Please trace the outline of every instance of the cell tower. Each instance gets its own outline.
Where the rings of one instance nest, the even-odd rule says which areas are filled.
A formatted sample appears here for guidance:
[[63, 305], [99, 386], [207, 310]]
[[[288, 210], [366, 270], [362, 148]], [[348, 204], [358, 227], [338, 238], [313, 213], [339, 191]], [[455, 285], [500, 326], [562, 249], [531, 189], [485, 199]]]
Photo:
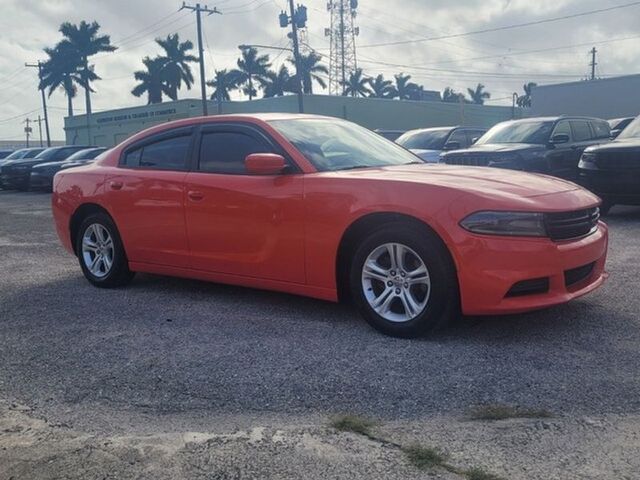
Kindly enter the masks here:
[[357, 68], [356, 49], [355, 37], [359, 35], [359, 27], [355, 26], [355, 20], [358, 4], [358, 0], [329, 0], [326, 7], [331, 14], [331, 27], [325, 29], [325, 36], [330, 37], [330, 72], [329, 90], [330, 94], [344, 94], [344, 83], [352, 72]]

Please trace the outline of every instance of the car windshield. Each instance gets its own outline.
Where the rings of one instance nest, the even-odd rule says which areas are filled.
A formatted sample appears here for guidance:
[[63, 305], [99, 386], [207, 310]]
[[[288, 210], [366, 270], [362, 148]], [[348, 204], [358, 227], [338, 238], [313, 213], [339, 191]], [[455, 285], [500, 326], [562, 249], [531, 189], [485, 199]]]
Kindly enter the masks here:
[[34, 158], [46, 160], [50, 159], [55, 155], [58, 150], [58, 149], [53, 148], [49, 148], [44, 150]]
[[617, 138], [619, 139], [630, 138], [636, 138], [640, 137], [640, 115], [628, 125], [621, 133]]
[[442, 150], [446, 139], [451, 129], [433, 129], [431, 130], [423, 130], [411, 131], [406, 133], [396, 140], [396, 143], [408, 149], [419, 149]]
[[5, 160], [9, 160], [20, 159], [24, 157], [24, 155], [29, 151], [25, 149], [20, 149], [22, 150], [17, 150], [12, 153], [6, 157], [5, 156]]
[[313, 165], [319, 171], [332, 171], [356, 168], [391, 166], [424, 162], [419, 158], [403, 148], [373, 132], [350, 122], [337, 119], [295, 119], [291, 120], [273, 120], [268, 122], [292, 143]]
[[513, 122], [505, 122], [498, 124], [492, 128], [477, 141], [475, 145], [490, 144], [513, 143], [540, 144], [547, 144], [554, 126], [554, 121], [517, 121]]

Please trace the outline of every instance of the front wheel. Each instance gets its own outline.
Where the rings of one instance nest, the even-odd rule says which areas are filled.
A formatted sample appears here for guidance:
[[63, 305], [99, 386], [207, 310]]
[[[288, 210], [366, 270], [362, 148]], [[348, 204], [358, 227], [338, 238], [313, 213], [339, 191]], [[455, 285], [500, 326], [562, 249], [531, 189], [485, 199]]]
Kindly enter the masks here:
[[125, 285], [133, 278], [134, 273], [129, 270], [127, 258], [117, 228], [109, 216], [104, 213], [96, 213], [85, 218], [80, 227], [76, 242], [76, 251], [82, 271], [86, 279], [95, 286], [105, 288], [111, 288]]
[[353, 257], [350, 276], [350, 283], [352, 295], [363, 316], [374, 328], [388, 335], [404, 337], [416, 337], [444, 326], [456, 313], [459, 302], [456, 273], [446, 249], [435, 235], [425, 230], [410, 228], [402, 224], [388, 226], [374, 233], [363, 241]]

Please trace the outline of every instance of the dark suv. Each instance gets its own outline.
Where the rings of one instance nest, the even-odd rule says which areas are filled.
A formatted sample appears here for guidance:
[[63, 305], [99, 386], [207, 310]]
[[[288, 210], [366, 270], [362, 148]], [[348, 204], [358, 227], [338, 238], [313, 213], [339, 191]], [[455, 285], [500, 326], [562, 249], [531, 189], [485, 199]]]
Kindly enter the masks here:
[[531, 118], [504, 122], [497, 124], [486, 133], [471, 148], [443, 153], [440, 162], [450, 164], [499, 167], [548, 174], [575, 181], [578, 177], [578, 163], [584, 149], [590, 146], [610, 141], [610, 126], [605, 120], [593, 118], [564, 116], [558, 117]]
[[640, 116], [630, 123], [614, 141], [602, 146], [591, 147], [585, 150], [579, 163], [580, 181], [583, 185], [598, 194], [603, 200], [601, 211], [606, 214], [611, 207], [616, 204], [631, 205], [640, 205]]

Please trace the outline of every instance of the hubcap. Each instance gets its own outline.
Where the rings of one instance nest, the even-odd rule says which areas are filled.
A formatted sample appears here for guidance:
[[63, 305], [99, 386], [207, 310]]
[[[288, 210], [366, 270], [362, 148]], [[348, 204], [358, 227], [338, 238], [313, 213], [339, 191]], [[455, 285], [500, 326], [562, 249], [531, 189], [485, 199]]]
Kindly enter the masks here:
[[374, 249], [365, 261], [362, 272], [362, 288], [369, 305], [384, 319], [394, 322], [406, 322], [416, 317], [424, 311], [429, 300], [431, 283], [428, 270], [424, 262], [415, 251], [405, 245], [397, 243], [386, 243]]
[[114, 250], [113, 241], [107, 229], [101, 224], [96, 223], [90, 225], [85, 231], [82, 240], [82, 252], [83, 262], [92, 275], [99, 278], [105, 277], [109, 272], [113, 264]]

